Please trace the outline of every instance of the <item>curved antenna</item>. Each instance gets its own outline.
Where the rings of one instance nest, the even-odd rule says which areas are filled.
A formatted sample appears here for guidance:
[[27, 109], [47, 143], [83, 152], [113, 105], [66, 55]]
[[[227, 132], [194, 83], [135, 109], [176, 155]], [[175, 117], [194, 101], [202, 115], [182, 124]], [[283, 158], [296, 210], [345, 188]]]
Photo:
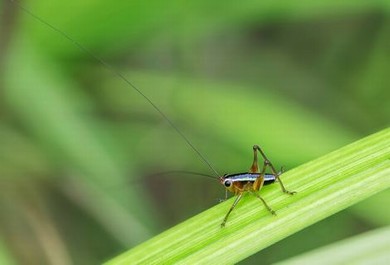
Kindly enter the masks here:
[[81, 50], [93, 58], [98, 62], [103, 65], [106, 69], [111, 71], [115, 75], [119, 77], [123, 81], [132, 88], [147, 101], [176, 132], [198, 156], [213, 172], [217, 177], [220, 175], [207, 159], [201, 153], [192, 143], [165, 114], [156, 104], [152, 101], [136, 86], [131, 82], [120, 72], [108, 63], [93, 53], [88, 49], [84, 46], [72, 38], [66, 33], [33, 13], [22, 5], [18, 1], [14, 0], [9, 0], [19, 6], [19, 8], [32, 17], [36, 20], [50, 28], [54, 31], [68, 40]]
[[183, 174], [194, 175], [206, 177], [213, 179], [219, 179], [219, 178], [212, 175], [196, 172], [192, 171], [180, 170], [174, 170], [172, 171], [167, 171], [159, 172], [151, 174], [151, 176], [171, 175], [174, 174]]

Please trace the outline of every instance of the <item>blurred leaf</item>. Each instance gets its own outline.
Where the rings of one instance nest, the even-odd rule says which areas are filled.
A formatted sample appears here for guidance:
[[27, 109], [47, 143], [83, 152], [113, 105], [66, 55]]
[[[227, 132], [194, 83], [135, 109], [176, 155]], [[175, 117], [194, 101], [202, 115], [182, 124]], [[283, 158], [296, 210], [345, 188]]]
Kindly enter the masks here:
[[[255, 144], [261, 145], [272, 158], [276, 158], [282, 165], [291, 166], [297, 165], [340, 147], [356, 139], [356, 135], [346, 128], [311, 112], [300, 106], [260, 87], [252, 89], [238, 84], [233, 84], [180, 77], [169, 76], [156, 73], [138, 72], [132, 72], [126, 75], [136, 84], [143, 89], [144, 93], [160, 106], [169, 117], [175, 117], [174, 113], [180, 113], [178, 125], [190, 139], [205, 139], [201, 142], [197, 141], [196, 146], [202, 146], [202, 153], [207, 154], [213, 164], [223, 168], [225, 162], [235, 160], [244, 153], [248, 154], [248, 160], [251, 155], [251, 147]], [[118, 109], [129, 111], [130, 107], [140, 116], [139, 112], [146, 113], [150, 116], [156, 116], [155, 110], [143, 101], [136, 101], [132, 99], [133, 91], [127, 87], [120, 86], [119, 82], [116, 78], [105, 86], [106, 96], [113, 89], [117, 89], [116, 95], [122, 96], [111, 103]], [[176, 135], [171, 135], [171, 138], [162, 149], [168, 150], [177, 142], [182, 140]], [[226, 159], [227, 153], [233, 150], [241, 150], [232, 160]], [[156, 137], [155, 145], [163, 145], [160, 140], [162, 127]]]
[[6, 179], [16, 181], [18, 177], [23, 177], [23, 179], [29, 175], [42, 176], [47, 175], [50, 171], [50, 166], [48, 163], [47, 159], [36, 144], [30, 142], [28, 138], [17, 130], [9, 127], [2, 123], [0, 126], [0, 182]]
[[382, 192], [373, 196], [366, 200], [355, 205], [349, 209], [350, 211], [362, 219], [374, 225], [379, 226], [384, 226], [390, 224], [390, 211], [388, 210], [388, 206], [390, 203], [390, 190], [386, 190]]
[[[106, 1], [59, 1], [53, 2], [44, 0], [30, 2], [26, 7], [35, 14], [66, 32], [70, 33], [73, 38], [88, 47], [93, 47], [97, 49], [112, 50], [135, 44], [141, 50], [144, 44], [157, 39], [162, 40], [182, 38], [188, 41], [196, 41], [215, 32], [228, 31], [249, 23], [263, 23], [275, 21], [300, 20], [331, 15], [339, 15], [371, 9], [381, 10], [388, 12], [390, 8], [387, 0], [366, 1], [362, 0], [336, 1], [322, 1], [318, 2], [297, 0], [293, 1], [244, 1], [238, 5], [236, 1], [225, 1], [221, 6], [219, 2], [201, 1], [184, 2], [175, 0], [161, 2], [157, 0], [149, 1], [119, 1], [114, 4]], [[24, 28], [34, 41], [43, 45], [50, 51], [62, 54], [81, 54], [78, 50], [73, 48], [62, 37], [54, 38], [46, 26], [38, 26], [33, 24], [30, 19], [25, 20]]]
[[[388, 87], [387, 85], [390, 81], [388, 73], [390, 68], [390, 20], [388, 17], [378, 30], [376, 38], [368, 58], [362, 69], [356, 73], [356, 77], [351, 80], [351, 87], [356, 88], [357, 92], [356, 95], [359, 99], [362, 108], [370, 120], [370, 123], [374, 125], [386, 123], [390, 114], [390, 108], [385, 104], [378, 104], [378, 99], [383, 98], [389, 99]], [[375, 119], [371, 118], [375, 115]]]
[[333, 265], [342, 264], [386, 264], [390, 259], [390, 227], [385, 227], [387, 228], [378, 229], [344, 240], [338, 242], [315, 250], [284, 261], [276, 264], [283, 264], [288, 265], [297, 264], [335, 264]]
[[16, 262], [11, 256], [9, 252], [5, 247], [5, 246], [4, 242], [0, 241], [0, 264], [7, 265], [12, 265], [17, 264]]
[[[130, 242], [135, 243], [147, 238], [154, 219], [147, 210], [147, 198], [142, 199], [144, 203], [141, 207], [135, 198], [141, 199], [143, 194], [137, 190], [122, 192], [107, 191], [107, 187], [114, 184], [123, 184], [127, 178], [127, 167], [131, 169], [129, 161], [126, 166], [114, 155], [107, 144], [100, 137], [91, 124], [91, 118], [88, 114], [93, 112], [87, 96], [77, 89], [77, 85], [66, 79], [65, 75], [60, 72], [58, 66], [32, 46], [27, 45], [26, 39], [24, 44], [14, 45], [9, 55], [5, 81], [7, 85], [5, 92], [7, 103], [24, 125], [37, 139], [54, 163], [64, 170], [72, 180], [76, 182], [75, 187], [89, 189], [91, 194], [98, 196], [100, 204], [109, 205], [103, 213], [96, 201], [79, 201], [91, 203], [82, 205], [90, 210], [101, 223], [120, 241], [127, 245]], [[107, 222], [106, 217], [111, 210], [110, 222]]]
[[289, 189], [299, 191], [294, 197], [281, 196], [279, 188], [268, 189], [261, 193], [267, 201], [278, 213], [277, 217], [272, 216], [265, 210], [259, 211], [259, 201], [251, 196], [245, 196], [239, 206], [233, 213], [225, 228], [221, 229], [220, 225], [222, 218], [233, 201], [233, 198], [210, 209], [200, 214], [107, 262], [107, 264], [126, 264], [136, 261], [141, 264], [153, 264], [170, 263], [185, 264], [233, 263], [243, 259], [268, 246], [314, 223], [378, 192], [390, 188], [390, 179], [385, 177], [389, 174], [390, 166], [389, 162], [390, 148], [389, 143], [390, 129], [386, 129], [285, 173], [283, 179]]

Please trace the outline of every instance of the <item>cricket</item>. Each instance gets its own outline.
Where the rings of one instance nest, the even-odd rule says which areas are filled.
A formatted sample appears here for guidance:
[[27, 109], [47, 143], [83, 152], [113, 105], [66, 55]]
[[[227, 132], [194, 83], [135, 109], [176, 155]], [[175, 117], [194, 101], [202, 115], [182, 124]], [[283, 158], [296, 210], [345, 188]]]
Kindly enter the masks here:
[[[247, 172], [220, 175], [214, 167], [190, 140], [162, 110], [128, 78], [111, 65], [101, 58], [97, 56], [91, 51], [68, 34], [34, 13], [15, 0], [9, 0], [19, 7], [22, 11], [30, 16], [35, 21], [42, 24], [69, 41], [73, 45], [87, 54], [120, 79], [129, 87], [138, 93], [169, 125], [182, 139], [185, 143], [213, 173], [214, 177], [226, 190], [225, 201], [227, 198], [227, 192], [233, 193], [236, 197], [233, 203], [222, 220], [220, 227], [225, 227], [229, 217], [232, 212], [236, 207], [244, 194], [249, 193], [259, 199], [264, 206], [273, 216], [277, 213], [269, 206], [264, 198], [259, 194], [263, 186], [278, 182], [283, 193], [292, 195], [297, 192], [287, 190], [284, 185], [280, 177], [284, 170], [277, 171], [260, 146], [255, 144], [253, 147], [253, 160], [252, 164]], [[259, 157], [262, 160], [259, 162]]]

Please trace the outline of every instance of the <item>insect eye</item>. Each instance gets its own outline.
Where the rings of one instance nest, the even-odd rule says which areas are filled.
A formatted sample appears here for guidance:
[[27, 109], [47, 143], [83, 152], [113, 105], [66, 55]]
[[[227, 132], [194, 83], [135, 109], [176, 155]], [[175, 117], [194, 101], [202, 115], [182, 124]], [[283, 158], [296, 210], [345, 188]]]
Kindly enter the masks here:
[[225, 188], [226, 187], [230, 187], [232, 183], [231, 182], [230, 180], [226, 180], [224, 183]]

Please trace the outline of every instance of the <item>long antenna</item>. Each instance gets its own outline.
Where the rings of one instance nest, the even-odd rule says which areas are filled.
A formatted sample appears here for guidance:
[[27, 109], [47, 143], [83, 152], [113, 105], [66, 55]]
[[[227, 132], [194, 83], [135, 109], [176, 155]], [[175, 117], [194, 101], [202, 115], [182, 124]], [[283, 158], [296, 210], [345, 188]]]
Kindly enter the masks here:
[[197, 172], [190, 171], [184, 170], [172, 170], [174, 171], [170, 171], [158, 172], [151, 175], [154, 176], [168, 175], [177, 174], [183, 174], [192, 175], [201, 176], [213, 179], [218, 179], [220, 178], [211, 175]]
[[152, 101], [136, 86], [131, 82], [120, 72], [108, 63], [96, 55], [84, 46], [71, 37], [66, 33], [43, 19], [39, 17], [26, 8], [17, 1], [13, 0], [9, 0], [19, 6], [19, 8], [32, 17], [36, 20], [50, 28], [57, 33], [70, 41], [71, 43], [103, 65], [106, 69], [111, 71], [115, 75], [122, 79], [125, 83], [131, 87], [147, 101], [180, 136], [187, 144], [198, 156], [217, 176], [221, 176], [220, 175], [207, 159], [203, 156], [200, 152], [192, 143], [178, 128], [165, 114], [156, 104]]

